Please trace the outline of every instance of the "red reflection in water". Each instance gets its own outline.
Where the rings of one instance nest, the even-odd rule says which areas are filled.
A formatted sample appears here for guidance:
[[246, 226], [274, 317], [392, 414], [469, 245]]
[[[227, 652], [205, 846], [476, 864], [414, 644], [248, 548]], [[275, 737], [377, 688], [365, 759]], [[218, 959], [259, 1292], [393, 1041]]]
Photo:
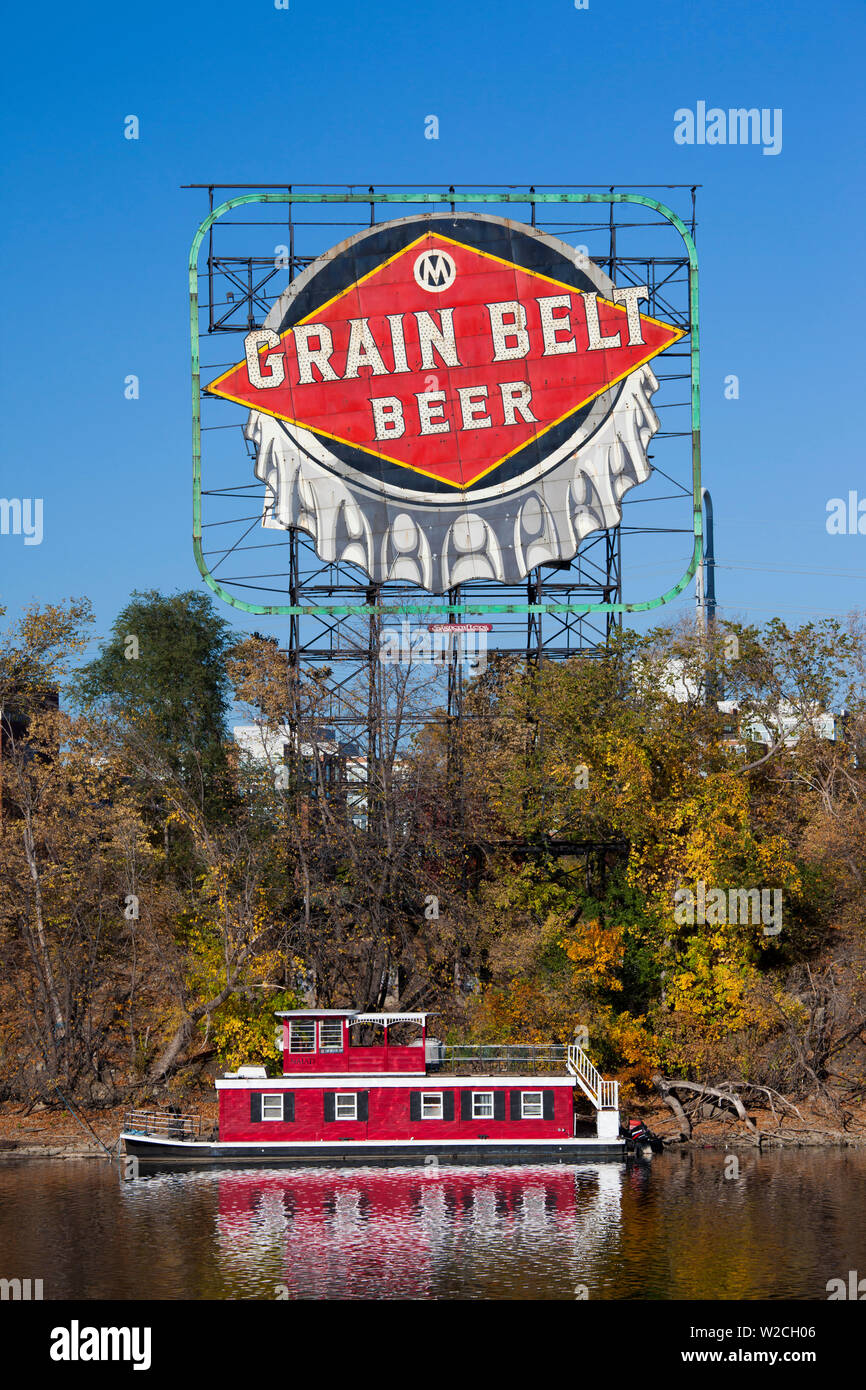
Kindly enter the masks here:
[[266, 1260], [270, 1269], [279, 1251], [283, 1287], [275, 1297], [314, 1297], [341, 1291], [366, 1297], [423, 1296], [443, 1262], [463, 1250], [469, 1258], [510, 1241], [585, 1241], [598, 1226], [618, 1221], [622, 1172], [618, 1164], [590, 1168], [430, 1169], [262, 1171], [225, 1172], [219, 1175], [219, 1237], [223, 1258], [239, 1272]]

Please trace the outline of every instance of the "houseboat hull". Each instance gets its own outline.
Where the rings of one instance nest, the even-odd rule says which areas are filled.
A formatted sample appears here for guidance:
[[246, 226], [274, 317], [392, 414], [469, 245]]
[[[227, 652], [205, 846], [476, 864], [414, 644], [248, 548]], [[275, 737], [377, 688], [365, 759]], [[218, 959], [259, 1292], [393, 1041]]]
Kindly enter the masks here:
[[277, 1141], [256, 1143], [177, 1140], [128, 1132], [121, 1134], [126, 1153], [141, 1164], [163, 1167], [262, 1166], [431, 1166], [435, 1163], [451, 1166], [550, 1164], [570, 1164], [589, 1160], [623, 1161], [627, 1152], [625, 1142], [587, 1136], [554, 1140], [452, 1140], [443, 1142], [410, 1140], [363, 1140], [339, 1143], [316, 1141], [285, 1143]]

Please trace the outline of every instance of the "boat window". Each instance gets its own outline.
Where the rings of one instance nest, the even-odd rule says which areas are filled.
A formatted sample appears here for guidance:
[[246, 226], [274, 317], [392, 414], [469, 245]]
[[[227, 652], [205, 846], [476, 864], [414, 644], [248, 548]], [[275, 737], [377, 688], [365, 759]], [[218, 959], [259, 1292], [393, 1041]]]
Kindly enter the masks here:
[[289, 1053], [315, 1053], [315, 1023], [311, 1020], [292, 1020], [290, 1024]]
[[409, 1022], [399, 1022], [390, 1025], [388, 1031], [388, 1041], [390, 1046], [421, 1047], [423, 1039], [421, 1024]]
[[335, 1093], [335, 1118], [338, 1120], [355, 1120], [357, 1117], [357, 1094]]
[[543, 1118], [543, 1096], [541, 1091], [528, 1091], [521, 1094], [521, 1118]]
[[319, 1051], [324, 1052], [343, 1052], [343, 1024], [341, 1019], [323, 1021], [319, 1022]]
[[422, 1093], [421, 1100], [421, 1115], [422, 1119], [443, 1119], [443, 1097], [441, 1093]]
[[262, 1103], [261, 1116], [263, 1121], [268, 1120], [282, 1121], [283, 1117], [283, 1098], [281, 1093], [276, 1094], [263, 1094], [261, 1098]]
[[492, 1092], [487, 1091], [485, 1092], [472, 1092], [472, 1118], [494, 1118], [494, 1105]]
[[360, 1024], [350, 1021], [349, 1026], [349, 1041], [351, 1047], [383, 1047], [385, 1038], [385, 1030], [381, 1024]]

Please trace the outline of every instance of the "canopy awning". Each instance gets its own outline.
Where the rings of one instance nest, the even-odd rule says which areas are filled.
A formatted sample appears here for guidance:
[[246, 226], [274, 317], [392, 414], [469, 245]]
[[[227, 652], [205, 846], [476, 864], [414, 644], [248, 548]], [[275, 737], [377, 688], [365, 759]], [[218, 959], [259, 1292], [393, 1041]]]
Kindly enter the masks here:
[[387, 1012], [389, 1013], [361, 1013], [353, 1015], [349, 1022], [353, 1024], [362, 1023], [387, 1025], [395, 1023], [417, 1023], [423, 1026], [426, 1025], [426, 1019], [431, 1016], [429, 1012], [413, 1013]]
[[427, 1011], [414, 1013], [386, 1012], [364, 1013], [349, 1009], [312, 1009], [287, 1010], [275, 1011], [275, 1016], [282, 1018], [344, 1018], [350, 1023], [366, 1023], [386, 1025], [393, 1023], [412, 1022], [424, 1026], [428, 1017], [433, 1016], [436, 1011]]

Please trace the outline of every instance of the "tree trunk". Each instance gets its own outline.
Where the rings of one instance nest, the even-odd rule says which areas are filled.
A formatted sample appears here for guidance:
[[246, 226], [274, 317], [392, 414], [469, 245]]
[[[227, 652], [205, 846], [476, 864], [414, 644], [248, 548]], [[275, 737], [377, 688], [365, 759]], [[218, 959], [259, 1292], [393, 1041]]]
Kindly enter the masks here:
[[45, 933], [40, 876], [33, 835], [31, 818], [29, 810], [25, 810], [23, 824], [23, 842], [28, 868], [33, 885], [35, 917], [36, 921], [35, 938], [40, 967], [43, 977], [53, 1019], [54, 1032], [57, 1039], [63, 1039], [66, 1029], [65, 1020], [57, 991]]

